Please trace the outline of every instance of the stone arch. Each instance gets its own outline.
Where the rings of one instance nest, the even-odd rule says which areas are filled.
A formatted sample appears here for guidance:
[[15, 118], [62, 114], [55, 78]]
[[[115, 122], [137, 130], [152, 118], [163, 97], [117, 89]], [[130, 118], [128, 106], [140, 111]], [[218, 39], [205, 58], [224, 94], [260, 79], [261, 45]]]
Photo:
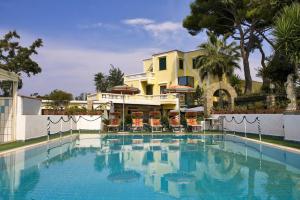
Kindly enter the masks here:
[[205, 106], [204, 104], [205, 109], [205, 113], [208, 115], [210, 115], [211, 111], [212, 106], [213, 108], [213, 97], [215, 92], [220, 89], [226, 92], [229, 98], [230, 102], [229, 101], [231, 110], [235, 109], [234, 108], [234, 100], [237, 96], [237, 94], [234, 88], [229, 84], [223, 81], [222, 82], [218, 82], [210, 84], [206, 89], [204, 94], [205, 102]]

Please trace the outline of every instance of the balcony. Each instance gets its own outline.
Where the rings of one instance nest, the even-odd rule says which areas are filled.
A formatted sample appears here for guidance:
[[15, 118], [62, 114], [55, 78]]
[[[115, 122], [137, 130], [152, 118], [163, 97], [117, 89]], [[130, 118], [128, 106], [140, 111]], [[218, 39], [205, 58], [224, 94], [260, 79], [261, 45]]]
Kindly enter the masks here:
[[147, 82], [147, 84], [154, 84], [154, 79], [155, 73], [151, 72], [147, 72], [143, 73], [140, 73], [128, 75], [124, 76], [124, 81], [125, 83], [129, 81], [133, 81], [137, 80], [143, 82]]
[[[127, 104], [146, 105], [158, 105], [171, 104], [176, 105], [178, 101], [176, 94], [164, 94], [160, 95], [124, 95], [124, 103]], [[123, 102], [123, 95], [119, 94], [105, 93], [98, 93], [96, 96], [96, 94], [89, 96], [89, 100], [98, 101], [96, 102], [102, 103], [106, 103], [111, 101], [114, 103], [118, 103], [122, 104]], [[94, 97], [98, 96], [97, 97], [97, 98]]]

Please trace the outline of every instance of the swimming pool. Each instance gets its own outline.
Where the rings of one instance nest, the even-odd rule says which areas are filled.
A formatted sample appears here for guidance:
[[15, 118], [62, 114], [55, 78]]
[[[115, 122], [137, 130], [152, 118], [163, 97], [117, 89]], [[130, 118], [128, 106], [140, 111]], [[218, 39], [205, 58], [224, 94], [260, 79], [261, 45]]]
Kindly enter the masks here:
[[293, 200], [300, 199], [300, 155], [292, 152], [286, 152], [276, 148], [261, 145], [230, 135], [172, 135], [163, 136], [155, 135], [116, 135], [100, 136], [95, 134], [91, 135], [82, 134], [82, 135], [53, 142], [47, 145], [42, 145], [13, 152], [0, 157], [0, 199], [8, 199], [17, 200], [22, 199], [39, 200], [60, 199], [69, 200], [82, 199], [86, 200], [93, 199], [205, 199], [210, 200], [219, 199], [225, 200], [234, 199], [268, 199]]

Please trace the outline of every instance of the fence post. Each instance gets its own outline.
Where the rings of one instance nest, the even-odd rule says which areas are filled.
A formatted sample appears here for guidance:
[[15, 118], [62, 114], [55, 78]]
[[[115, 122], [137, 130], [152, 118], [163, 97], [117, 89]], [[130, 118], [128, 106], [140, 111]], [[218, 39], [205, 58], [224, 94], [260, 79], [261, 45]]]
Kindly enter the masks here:
[[257, 116], [258, 130], [259, 136], [259, 140], [262, 141], [261, 134], [261, 127], [260, 120]]
[[244, 135], [247, 139], [247, 128], [246, 124], [245, 115], [243, 119], [244, 121], [244, 131], [245, 135]]
[[101, 129], [102, 121], [102, 117], [100, 115], [99, 122], [100, 120], [99, 127], [100, 125], [99, 130], [99, 136], [101, 133]]
[[72, 136], [73, 134], [73, 116], [71, 116], [70, 119], [70, 132]]
[[48, 115], [47, 122], [47, 140], [49, 143], [50, 137], [50, 118]]
[[61, 117], [60, 128], [60, 140], [62, 137], [62, 125], [63, 117]]

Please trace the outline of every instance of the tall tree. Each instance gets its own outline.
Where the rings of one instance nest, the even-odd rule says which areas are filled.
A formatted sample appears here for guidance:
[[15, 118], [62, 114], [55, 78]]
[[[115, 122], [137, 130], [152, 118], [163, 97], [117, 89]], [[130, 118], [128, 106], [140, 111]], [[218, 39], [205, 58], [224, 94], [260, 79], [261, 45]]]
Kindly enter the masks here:
[[249, 58], [250, 54], [254, 49], [258, 49], [262, 55], [262, 63], [266, 57], [262, 45], [262, 41], [267, 41], [270, 45], [274, 45], [268, 35], [270, 32], [274, 17], [284, 5], [291, 3], [291, 0], [196, 0], [191, 5], [191, 14], [185, 18], [183, 25], [193, 36], [206, 29], [213, 31], [217, 34], [228, 34], [234, 39], [239, 41], [240, 50], [242, 58], [245, 78], [245, 93], [250, 93], [252, 90], [252, 80], [250, 70]]
[[[42, 46], [42, 40], [38, 39], [32, 43], [29, 47], [24, 47], [20, 45], [18, 41], [20, 38], [16, 31], [12, 31], [4, 35], [4, 37], [0, 39], [0, 68], [1, 68], [8, 71], [14, 72], [20, 76], [21, 76], [23, 72], [25, 74], [30, 77], [31, 75], [35, 75], [41, 72], [42, 71], [38, 63], [33, 60], [32, 60], [31, 56], [34, 55], [38, 54], [37, 49]], [[19, 84], [19, 88], [22, 87], [22, 84]], [[19, 82], [22, 83], [22, 81]]]
[[[215, 34], [211, 32], [207, 32], [208, 38], [209, 38], [208, 42], [204, 43], [199, 46], [202, 53], [197, 59], [197, 67], [199, 68], [200, 78], [210, 74], [217, 76], [220, 84], [223, 79], [223, 75], [232, 76], [235, 69], [240, 69], [238, 62], [239, 62], [240, 56], [238, 49], [235, 42], [230, 42], [232, 43], [227, 44], [228, 37], [223, 37], [222, 39], [218, 39], [218, 38]], [[219, 95], [221, 98], [221, 90], [219, 90]]]
[[112, 64], [109, 71], [109, 75], [105, 75], [104, 73], [100, 72], [94, 75], [94, 81], [96, 88], [96, 90], [99, 92], [106, 92], [110, 90], [110, 88], [111, 88], [118, 85], [123, 85], [124, 81], [124, 74], [120, 69], [115, 67]]
[[109, 85], [109, 88], [119, 85], [123, 85], [124, 83], [124, 74], [120, 69], [115, 67], [112, 65], [111, 64], [111, 68], [110, 68], [108, 77], [107, 77]]
[[96, 87], [96, 91], [99, 92], [107, 92], [108, 88], [108, 85], [107, 76], [105, 76], [102, 72], [98, 72], [100, 73], [95, 74], [94, 78], [94, 82]]

